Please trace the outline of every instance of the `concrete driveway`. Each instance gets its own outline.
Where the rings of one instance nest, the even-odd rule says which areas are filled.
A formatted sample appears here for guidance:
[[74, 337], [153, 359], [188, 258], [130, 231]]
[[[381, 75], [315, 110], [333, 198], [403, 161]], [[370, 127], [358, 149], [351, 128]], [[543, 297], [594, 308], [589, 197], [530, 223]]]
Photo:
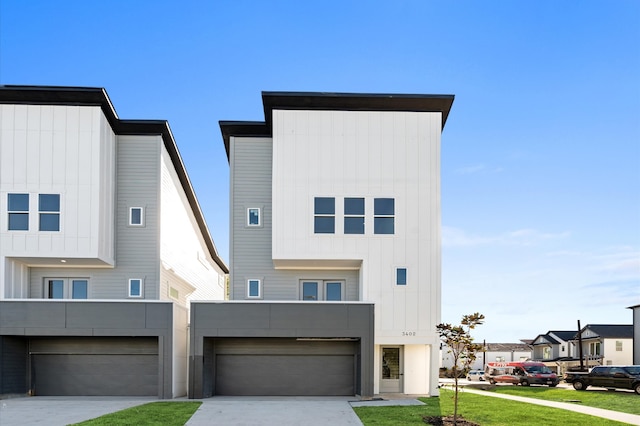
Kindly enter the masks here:
[[[357, 401], [355, 397], [216, 397], [202, 400], [203, 404], [186, 425], [192, 426], [211, 425], [319, 425], [346, 426], [362, 424], [351, 408], [350, 401]], [[87, 420], [130, 407], [158, 400], [154, 398], [114, 397], [25, 397], [0, 400], [0, 426], [35, 425], [62, 426]], [[187, 401], [181, 398], [174, 401]]]

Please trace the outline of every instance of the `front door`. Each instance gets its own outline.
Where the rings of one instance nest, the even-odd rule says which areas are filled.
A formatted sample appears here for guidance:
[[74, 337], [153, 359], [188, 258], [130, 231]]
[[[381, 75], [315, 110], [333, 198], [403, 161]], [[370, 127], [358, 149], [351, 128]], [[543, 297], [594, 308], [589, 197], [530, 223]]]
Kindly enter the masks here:
[[398, 393], [403, 391], [403, 354], [402, 347], [398, 346], [393, 347], [382, 347], [381, 352], [380, 393]]

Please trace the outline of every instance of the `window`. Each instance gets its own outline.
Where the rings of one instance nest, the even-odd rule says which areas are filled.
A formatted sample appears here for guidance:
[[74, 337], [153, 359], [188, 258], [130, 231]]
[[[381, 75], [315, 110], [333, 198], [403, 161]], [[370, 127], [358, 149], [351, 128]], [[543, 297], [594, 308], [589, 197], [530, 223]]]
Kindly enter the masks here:
[[47, 278], [45, 281], [44, 297], [51, 299], [88, 299], [88, 279], [80, 278]]
[[616, 341], [615, 343], [616, 347], [616, 351], [623, 351], [623, 342], [621, 341]]
[[365, 205], [364, 198], [344, 198], [344, 234], [365, 234]]
[[405, 268], [396, 268], [396, 285], [407, 285], [407, 269]]
[[142, 279], [129, 279], [128, 293], [128, 297], [142, 297], [142, 296], [143, 288], [142, 290], [143, 284]]
[[552, 354], [551, 347], [545, 346], [547, 347], [543, 347], [543, 359], [550, 359], [552, 358]]
[[342, 283], [338, 281], [336, 282], [330, 281], [325, 283], [325, 299], [328, 301], [342, 301]]
[[314, 281], [302, 281], [302, 300], [309, 301], [315, 301], [319, 300], [319, 289], [318, 282]]
[[345, 296], [344, 294], [345, 284], [343, 280], [300, 280], [300, 299], [306, 301], [317, 301], [321, 300], [332, 301], [339, 301], [344, 300]]
[[599, 342], [593, 342], [589, 344], [589, 354], [593, 356], [597, 356], [601, 355], [601, 343]]
[[323, 197], [316, 197], [314, 200], [314, 233], [319, 234], [326, 233], [331, 234], [335, 233], [335, 198]]
[[129, 225], [132, 226], [144, 226], [144, 209], [141, 207], [131, 207], [129, 213]]
[[60, 194], [39, 194], [39, 231], [60, 231]]
[[29, 224], [29, 194], [8, 194], [8, 230], [15, 231], [28, 230]]
[[262, 225], [261, 223], [260, 208], [248, 208], [247, 211], [247, 226], [251, 226], [258, 227]]
[[258, 279], [250, 279], [248, 280], [247, 281], [247, 297], [250, 298], [260, 298], [262, 297], [261, 292], [261, 281]]
[[179, 298], [179, 292], [176, 288], [172, 287], [170, 287], [169, 294], [171, 298], [178, 300]]
[[374, 234], [394, 234], [394, 217], [395, 213], [394, 198], [376, 198], [374, 201]]

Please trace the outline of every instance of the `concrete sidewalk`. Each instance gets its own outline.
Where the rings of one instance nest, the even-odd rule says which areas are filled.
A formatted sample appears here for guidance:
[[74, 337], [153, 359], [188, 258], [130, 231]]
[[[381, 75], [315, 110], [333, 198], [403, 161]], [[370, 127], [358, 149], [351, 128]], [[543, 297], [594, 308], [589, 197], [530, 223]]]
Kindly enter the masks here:
[[542, 400], [540, 399], [523, 397], [501, 394], [465, 387], [461, 391], [485, 396], [500, 398], [549, 407], [558, 408], [566, 410], [589, 415], [617, 421], [634, 425], [640, 425], [640, 415], [629, 414], [615, 411], [568, 403]]

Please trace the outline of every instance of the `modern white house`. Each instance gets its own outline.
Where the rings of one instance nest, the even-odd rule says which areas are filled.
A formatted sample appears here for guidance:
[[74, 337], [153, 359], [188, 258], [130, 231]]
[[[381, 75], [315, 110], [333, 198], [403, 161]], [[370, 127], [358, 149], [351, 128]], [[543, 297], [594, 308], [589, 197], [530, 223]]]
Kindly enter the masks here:
[[[629, 365], [633, 364], [633, 352], [634, 336], [633, 325], [607, 324], [588, 324], [581, 329], [580, 333], [582, 341], [582, 356], [590, 359], [595, 360], [601, 365]], [[578, 334], [573, 341], [576, 346], [576, 357], [580, 357]]]
[[576, 331], [551, 330], [546, 333], [538, 335], [532, 342], [533, 350], [533, 354], [532, 358], [537, 361], [554, 361], [563, 358], [568, 358], [575, 357], [575, 347], [571, 342], [577, 334]]
[[[365, 397], [387, 392], [438, 395], [439, 339], [435, 327], [441, 316], [441, 229], [440, 160], [441, 135], [454, 99], [453, 95], [420, 95], [263, 92], [264, 122], [228, 121], [219, 122], [230, 165], [230, 303], [193, 304], [191, 337], [194, 385], [190, 397], [229, 394], [263, 394], [293, 394], [302, 387], [310, 394], [357, 394]], [[281, 358], [296, 353], [295, 362], [283, 366]]]
[[71, 395], [156, 395], [163, 399], [186, 395], [187, 381], [189, 299], [223, 300], [227, 267], [219, 257], [167, 122], [159, 120], [120, 120], [104, 88], [0, 86], [0, 394]]

